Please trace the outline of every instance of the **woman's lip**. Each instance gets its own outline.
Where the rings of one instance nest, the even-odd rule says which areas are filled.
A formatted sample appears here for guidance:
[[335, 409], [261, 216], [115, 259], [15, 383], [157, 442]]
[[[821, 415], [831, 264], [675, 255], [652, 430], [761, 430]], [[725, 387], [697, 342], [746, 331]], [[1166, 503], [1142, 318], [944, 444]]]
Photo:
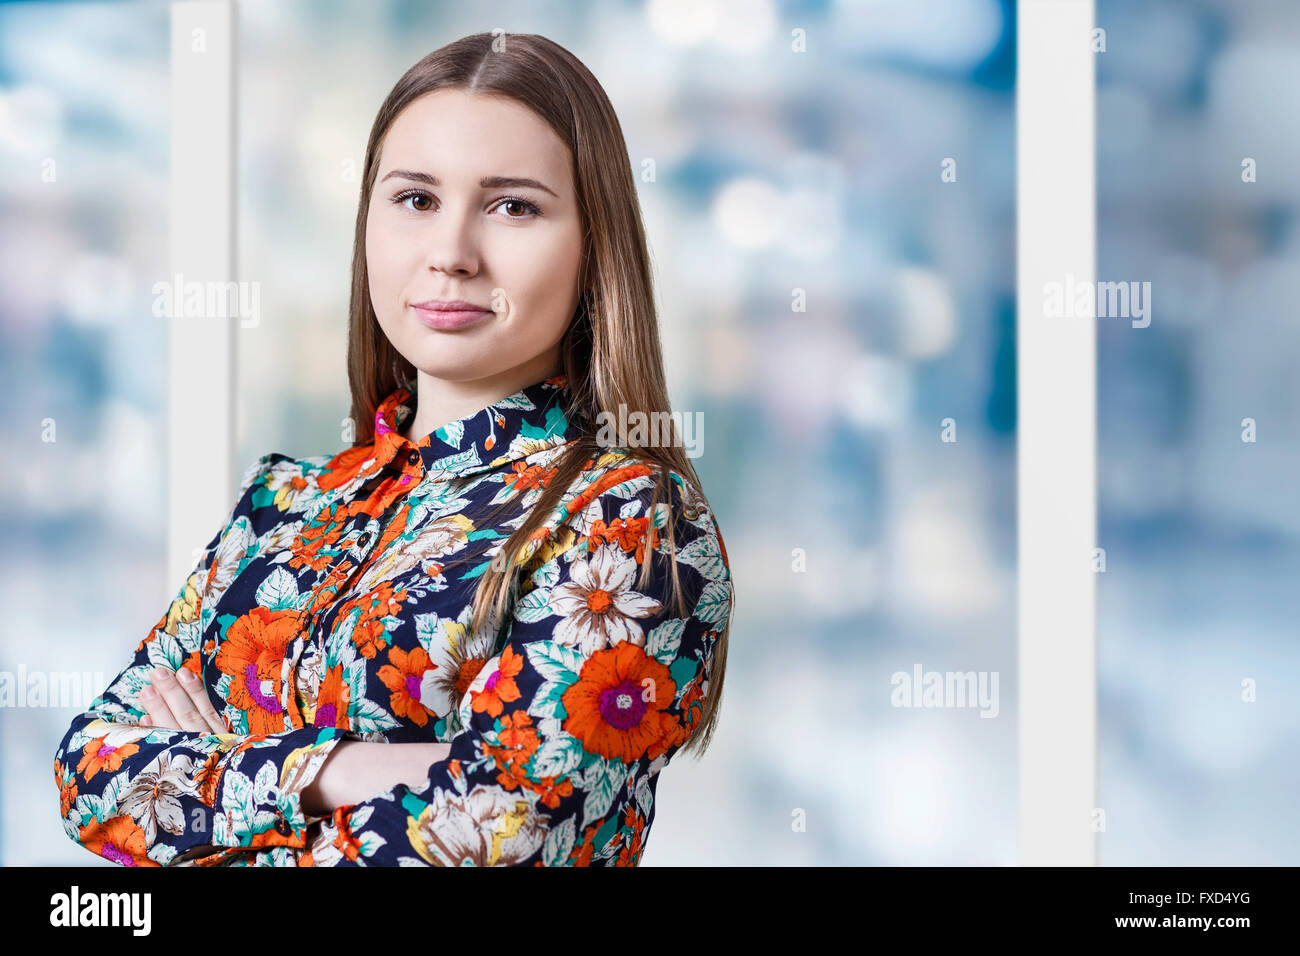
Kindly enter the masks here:
[[495, 314], [489, 310], [468, 309], [464, 310], [436, 310], [412, 306], [419, 321], [428, 327], [438, 330], [450, 330], [462, 328]]

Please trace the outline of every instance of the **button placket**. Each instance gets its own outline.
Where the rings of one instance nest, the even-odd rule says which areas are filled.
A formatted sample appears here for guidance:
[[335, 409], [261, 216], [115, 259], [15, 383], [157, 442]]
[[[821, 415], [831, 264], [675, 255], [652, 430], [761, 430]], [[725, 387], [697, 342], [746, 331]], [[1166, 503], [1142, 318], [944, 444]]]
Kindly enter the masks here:
[[[285, 683], [284, 691], [288, 694], [297, 694], [297, 669], [312, 630], [320, 620], [324, 618], [363, 573], [368, 566], [373, 553], [366, 550], [369, 545], [382, 539], [383, 531], [416, 483], [404, 467], [401, 479], [396, 482], [400, 490], [389, 499], [379, 520], [381, 530], [377, 535], [368, 530], [363, 532], [355, 542], [363, 550], [363, 555], [346, 579], [338, 586], [333, 599], [312, 614], [299, 633], [303, 636], [289, 670], [289, 678]], [[325, 580], [348, 559], [350, 548], [341, 553], [318, 580]], [[420, 455], [417, 449], [411, 449], [406, 459], [412, 466], [420, 463]], [[319, 655], [323, 659], [327, 635], [323, 632], [318, 635]], [[386, 467], [378, 470], [377, 476], [399, 459], [395, 456]], [[287, 707], [287, 700], [281, 704]]]
[[[290, 696], [295, 697], [293, 703], [297, 705], [298, 685], [298, 669], [316, 623], [325, 615], [335, 602], [333, 600], [311, 613], [300, 629], [297, 647], [288, 669], [287, 678], [283, 683], [281, 704], [286, 715], [296, 712], [301, 715], [301, 706], [290, 708]], [[341, 551], [339, 555], [316, 576], [316, 584], [329, 579], [340, 566], [347, 561], [351, 546]], [[336, 593], [342, 594], [353, 577], [351, 574]], [[355, 517], [348, 522], [356, 521]]]

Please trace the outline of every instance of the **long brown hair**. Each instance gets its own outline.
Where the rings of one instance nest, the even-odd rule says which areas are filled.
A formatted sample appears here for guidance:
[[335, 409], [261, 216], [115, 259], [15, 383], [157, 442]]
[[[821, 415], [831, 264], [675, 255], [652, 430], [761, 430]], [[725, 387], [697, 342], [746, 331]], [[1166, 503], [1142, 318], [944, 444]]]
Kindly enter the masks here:
[[[395, 349], [377, 322], [369, 293], [366, 257], [366, 223], [382, 142], [395, 119], [414, 99], [441, 88], [504, 96], [524, 104], [545, 120], [570, 147], [580, 214], [585, 227], [580, 303], [561, 343], [561, 361], [571, 402], [566, 412], [580, 430], [550, 466], [556, 470], [527, 517], [502, 545], [503, 564], [494, 560], [477, 585], [471, 631], [476, 634], [490, 616], [495, 621], [518, 587], [517, 573], [525, 547], [585, 466], [606, 450], [597, 441], [593, 424], [604, 410], [613, 422], [636, 421], [633, 411], [653, 416], [670, 411], [647, 246], [633, 175], [620, 123], [602, 87], [581, 61], [555, 42], [536, 34], [479, 33], [459, 39], [425, 56], [400, 78], [379, 109], [369, 136], [355, 230], [348, 340], [348, 370], [357, 445], [373, 442], [374, 416], [381, 401], [399, 387], [413, 388], [415, 368]], [[616, 443], [656, 472], [649, 515], [653, 521], [661, 494], [671, 503], [670, 469], [695, 486], [685, 501], [708, 503], [691, 461], [680, 444], [633, 444], [621, 430]], [[718, 629], [701, 717], [682, 751], [702, 754], [712, 739], [723, 682], [731, 615]], [[675, 557], [674, 514], [664, 528], [670, 548], [672, 589], [679, 614], [685, 615]], [[644, 586], [651, 568], [649, 548], [638, 582]]]

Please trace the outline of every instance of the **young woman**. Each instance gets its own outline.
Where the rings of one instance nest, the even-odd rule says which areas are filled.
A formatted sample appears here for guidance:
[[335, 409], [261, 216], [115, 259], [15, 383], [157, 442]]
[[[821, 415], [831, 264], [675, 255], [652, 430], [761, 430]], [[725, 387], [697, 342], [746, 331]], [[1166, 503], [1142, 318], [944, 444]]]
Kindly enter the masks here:
[[684, 447], [635, 426], [668, 409], [646, 244], [621, 126], [595, 77], [566, 50], [540, 36], [479, 34], [434, 51], [403, 75], [379, 110], [368, 143], [355, 237], [347, 362], [358, 441], [337, 454], [299, 459], [271, 452], [248, 468], [232, 512], [131, 662], [63, 737], [54, 762], [66, 832], [82, 846], [123, 865], [637, 865], [647, 842], [658, 772], [681, 750], [706, 747], [716, 721], [734, 593], [723, 540]]

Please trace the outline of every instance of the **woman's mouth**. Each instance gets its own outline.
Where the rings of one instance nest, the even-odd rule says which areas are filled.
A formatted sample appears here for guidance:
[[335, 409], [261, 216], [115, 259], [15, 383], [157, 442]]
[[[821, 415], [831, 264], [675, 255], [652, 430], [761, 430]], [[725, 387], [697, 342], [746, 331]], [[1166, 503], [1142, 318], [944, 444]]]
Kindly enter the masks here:
[[444, 331], [461, 329], [474, 324], [495, 314], [493, 311], [459, 303], [450, 304], [432, 303], [420, 303], [411, 306], [420, 322], [430, 328]]

